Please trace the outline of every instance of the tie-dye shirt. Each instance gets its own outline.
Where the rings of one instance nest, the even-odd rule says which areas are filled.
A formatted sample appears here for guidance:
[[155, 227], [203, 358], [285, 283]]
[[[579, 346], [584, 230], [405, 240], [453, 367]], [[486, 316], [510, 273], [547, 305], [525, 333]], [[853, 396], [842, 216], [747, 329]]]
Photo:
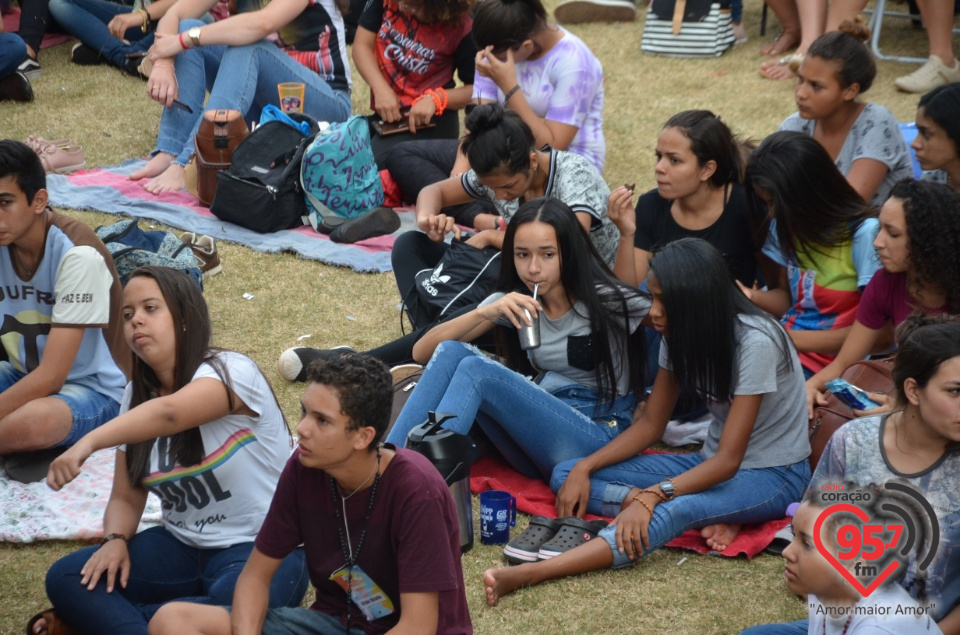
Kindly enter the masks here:
[[[344, 21], [340, 12], [333, 0], [308, 0], [308, 4], [304, 11], [276, 33], [268, 38], [284, 50], [293, 58], [305, 66], [318, 73], [323, 80], [335, 90], [352, 90], [352, 77], [347, 55]], [[262, 9], [268, 5], [271, 0], [237, 0], [237, 13], [254, 12]]]
[[[603, 70], [600, 62], [585, 43], [576, 36], [561, 28], [564, 37], [538, 59], [518, 62], [516, 66], [518, 84], [532, 110], [541, 118], [579, 128], [567, 150], [583, 156], [603, 174], [606, 152], [603, 124], [604, 93], [603, 88]], [[478, 75], [474, 84], [473, 98], [503, 101], [504, 95], [492, 80]]]
[[[204, 457], [198, 465], [182, 466], [169, 453], [169, 437], [160, 437], [153, 445], [142, 484], [162, 500], [162, 518], [165, 528], [184, 543], [197, 548], [222, 548], [254, 540], [265, 517], [281, 473], [291, 452], [291, 439], [282, 413], [266, 378], [251, 359], [239, 353], [224, 351], [216, 354], [228, 369], [230, 389], [256, 415], [231, 414], [200, 426]], [[193, 381], [204, 378], [224, 381], [209, 363], [203, 363], [193, 376]], [[121, 407], [121, 413], [128, 411], [133, 389], [128, 385]]]
[[[788, 263], [781, 252], [776, 232], [776, 220], [772, 221], [768, 237], [762, 252], [775, 262], [787, 269], [789, 290], [792, 305], [780, 320], [787, 330], [823, 331], [841, 329], [851, 325], [855, 319], [862, 289], [868, 284], [880, 265], [872, 244], [879, 227], [878, 220], [872, 218], [864, 220], [854, 234], [852, 241], [821, 251], [810, 249], [811, 253], [795, 254]], [[800, 352], [801, 364], [809, 371], [817, 372], [830, 363], [835, 356], [809, 352]]]

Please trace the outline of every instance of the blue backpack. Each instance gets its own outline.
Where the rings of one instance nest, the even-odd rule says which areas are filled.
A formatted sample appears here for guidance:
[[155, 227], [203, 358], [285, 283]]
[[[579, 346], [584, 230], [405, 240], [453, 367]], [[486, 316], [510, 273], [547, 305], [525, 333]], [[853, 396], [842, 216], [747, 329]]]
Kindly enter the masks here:
[[301, 166], [300, 181], [305, 197], [310, 224], [316, 229], [325, 216], [335, 216], [345, 218], [354, 218], [367, 211], [383, 204], [384, 192], [371, 146], [368, 120], [364, 117], [356, 115], [341, 123], [334, 123], [317, 133], [304, 152]]
[[121, 283], [125, 285], [133, 271], [140, 266], [163, 266], [183, 271], [192, 277], [203, 291], [203, 280], [200, 263], [193, 253], [192, 248], [171, 232], [158, 230], [145, 232], [139, 228], [136, 220], [125, 220], [110, 225], [98, 227], [95, 231], [110, 252]]

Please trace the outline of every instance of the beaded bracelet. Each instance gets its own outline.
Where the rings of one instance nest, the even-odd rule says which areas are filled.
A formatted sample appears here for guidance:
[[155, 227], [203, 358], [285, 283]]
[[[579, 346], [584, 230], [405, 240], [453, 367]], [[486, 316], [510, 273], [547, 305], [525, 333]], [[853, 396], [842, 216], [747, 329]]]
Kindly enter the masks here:
[[667, 499], [666, 495], [662, 492], [655, 489], [645, 489], [640, 491], [643, 493], [650, 493], [654, 494], [659, 497], [661, 501], [666, 501]]
[[638, 502], [645, 507], [652, 517], [653, 515], [653, 508], [645, 501], [641, 499], [639, 494], [635, 494], [633, 497], [633, 500]]
[[433, 101], [435, 105], [435, 116], [441, 116], [448, 105], [448, 96], [444, 88], [439, 88], [437, 89], [429, 89], [420, 94], [414, 102], [415, 103], [426, 97], [430, 97]]

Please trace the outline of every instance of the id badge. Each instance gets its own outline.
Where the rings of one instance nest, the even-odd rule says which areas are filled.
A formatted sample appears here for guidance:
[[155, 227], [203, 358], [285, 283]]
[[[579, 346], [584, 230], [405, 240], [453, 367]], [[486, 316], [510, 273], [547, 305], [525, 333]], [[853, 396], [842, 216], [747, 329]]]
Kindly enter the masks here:
[[[379, 619], [392, 614], [395, 610], [393, 603], [390, 599], [370, 576], [363, 571], [359, 566], [354, 566], [351, 571], [348, 567], [344, 566], [331, 573], [329, 579], [337, 584], [347, 592], [354, 604], [358, 606], [368, 621]], [[348, 578], [352, 587], [348, 588]]]

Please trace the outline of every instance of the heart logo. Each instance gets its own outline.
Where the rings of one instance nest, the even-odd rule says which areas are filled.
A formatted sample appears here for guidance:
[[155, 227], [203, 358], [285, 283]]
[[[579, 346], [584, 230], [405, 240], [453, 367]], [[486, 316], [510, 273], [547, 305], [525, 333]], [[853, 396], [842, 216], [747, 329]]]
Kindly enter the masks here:
[[[860, 543], [855, 552], [849, 552], [849, 560], [862, 554], [869, 560], [876, 560], [884, 550], [895, 548], [903, 532], [895, 532], [896, 540], [889, 543], [883, 543], [879, 537], [870, 535], [869, 527], [866, 523], [871, 520], [867, 513], [854, 505], [844, 503], [831, 506], [822, 511], [815, 522], [814, 531], [814, 541], [817, 549], [832, 566], [865, 597], [870, 595], [876, 589], [888, 578], [896, 572], [901, 563], [899, 559], [892, 559], [883, 570], [879, 572], [871, 583], [866, 586], [845, 566], [838, 559], [824, 544], [822, 540], [822, 527], [827, 518], [833, 514], [842, 512], [854, 514], [864, 523], [865, 532], [869, 537], [862, 541], [875, 549], [869, 556], [863, 553]], [[879, 567], [868, 565], [862, 568], [869, 573], [870, 568], [876, 571]], [[857, 540], [858, 544], [861, 535], [856, 531]], [[840, 527], [838, 534], [844, 532], [844, 527]], [[845, 549], [853, 543], [849, 545], [842, 545]]]
[[[851, 585], [865, 597], [872, 593], [888, 578], [895, 573], [901, 563], [897, 558], [888, 563], [885, 569], [877, 574], [873, 581], [867, 587], [837, 559], [824, 544], [821, 535], [821, 529], [827, 518], [833, 514], [844, 512], [851, 513], [864, 522], [864, 529], [871, 527], [865, 523], [871, 519], [867, 513], [858, 507], [845, 503], [832, 505], [819, 514], [813, 528], [813, 540], [821, 554]], [[895, 548], [902, 532], [896, 532], [897, 541], [885, 543], [874, 536], [875, 540], [867, 541], [875, 550], [868, 559], [874, 560], [879, 557], [884, 550]], [[849, 552], [851, 559], [862, 553], [860, 548], [855, 552]], [[877, 569], [877, 567], [866, 565], [864, 570]], [[837, 533], [843, 532], [844, 526]], [[859, 531], [855, 534], [859, 537]], [[880, 553], [876, 552], [879, 548]]]

